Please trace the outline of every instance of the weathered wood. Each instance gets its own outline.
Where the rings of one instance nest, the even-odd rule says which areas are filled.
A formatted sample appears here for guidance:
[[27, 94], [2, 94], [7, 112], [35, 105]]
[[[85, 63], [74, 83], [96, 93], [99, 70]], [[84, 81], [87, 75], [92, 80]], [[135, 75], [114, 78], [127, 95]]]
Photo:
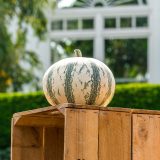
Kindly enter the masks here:
[[69, 108], [82, 109], [101, 110], [115, 111], [120, 112], [129, 112], [141, 114], [160, 114], [160, 111], [156, 110], [137, 109], [126, 108], [116, 107], [102, 107], [94, 105], [85, 105], [69, 103], [65, 103], [63, 104], [59, 104], [61, 105], [47, 107], [36, 109], [20, 112], [14, 114], [13, 117], [17, 116], [28, 115], [42, 114], [42, 115], [46, 114], [46, 115], [50, 114], [54, 114], [57, 110], [57, 113], [59, 110], [59, 113], [64, 114], [65, 112], [65, 108]]
[[132, 114], [123, 112], [107, 111], [100, 111], [99, 126], [99, 160], [130, 160], [131, 150], [131, 115]]
[[59, 116], [55, 115], [57, 116], [48, 116], [36, 115], [38, 116], [33, 115], [29, 115], [27, 116], [18, 116], [14, 117], [14, 125], [17, 126], [47, 126], [58, 127], [63, 128], [64, 126], [64, 117]]
[[139, 109], [131, 109], [132, 114], [137, 114], [135, 113], [139, 114], [143, 114], [156, 115], [160, 115], [160, 111], [158, 110], [153, 110]]
[[12, 132], [11, 139], [12, 137], [11, 146], [11, 159], [14, 160], [34, 160], [36, 159], [43, 160], [43, 128], [28, 127], [24, 127], [12, 126]]
[[65, 131], [64, 150], [64, 160], [87, 160], [91, 159], [92, 160], [98, 160], [98, 117], [99, 111], [82, 109], [73, 109], [67, 108], [66, 111], [65, 116], [66, 114], [65, 121]]
[[98, 110], [114, 111], [121, 112], [131, 112], [131, 109], [129, 108], [112, 107], [103, 107], [95, 105], [84, 105], [78, 104], [68, 103], [64, 103], [66, 104], [61, 104], [56, 106], [58, 110], [59, 110], [65, 114], [65, 113], [64, 109], [67, 108], [81, 109], [85, 109]]
[[11, 159], [14, 160], [62, 160], [132, 160], [160, 160], [160, 111], [138, 109], [102, 107], [94, 106], [89, 106], [70, 104], [63, 104], [53, 107], [54, 106], [49, 107], [16, 113], [13, 117], [12, 125]]
[[159, 148], [160, 142], [160, 116], [158, 115], [140, 114], [133, 114], [133, 160], [159, 160], [160, 158], [160, 146]]
[[56, 106], [51, 106], [47, 107], [41, 108], [30, 110], [24, 111], [15, 113], [13, 116], [13, 117], [18, 116], [30, 115], [37, 114], [43, 114], [43, 115], [47, 113], [50, 113], [54, 111], [58, 111], [57, 110]]
[[47, 127], [49, 128], [45, 128], [44, 145], [44, 160], [63, 160], [64, 144], [64, 129], [60, 128]]

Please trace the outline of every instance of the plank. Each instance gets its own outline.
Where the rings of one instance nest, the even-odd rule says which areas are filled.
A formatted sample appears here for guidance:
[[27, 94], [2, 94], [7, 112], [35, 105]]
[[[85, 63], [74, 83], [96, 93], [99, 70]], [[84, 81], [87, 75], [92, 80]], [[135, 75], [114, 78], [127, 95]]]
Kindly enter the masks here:
[[14, 126], [50, 126], [63, 128], [64, 126], [64, 117], [60, 116], [62, 115], [58, 116], [50, 115], [51, 116], [46, 115], [42, 116], [44, 115], [30, 115], [26, 116], [15, 116], [14, 119]]
[[64, 144], [64, 130], [63, 128], [59, 128], [47, 127], [49, 128], [45, 128], [44, 145], [44, 160], [63, 160]]
[[93, 105], [83, 105], [79, 104], [67, 103], [63, 103], [65, 104], [61, 104], [56, 106], [59, 111], [65, 115], [65, 108], [80, 109], [94, 110], [98, 110], [101, 108], [99, 106]]
[[107, 111], [100, 111], [99, 124], [99, 160], [130, 160], [131, 152], [131, 115], [132, 114], [123, 112]]
[[65, 103], [63, 104], [58, 105], [55, 107], [59, 110], [62, 110], [60, 111], [64, 113], [62, 114], [65, 114], [64, 109], [65, 108], [81, 109], [96, 110], [108, 110], [120, 112], [130, 112], [131, 110], [131, 108], [127, 108], [115, 107], [103, 107], [95, 105], [87, 105], [77, 104], [69, 103]]
[[11, 160], [44, 160], [43, 157], [43, 151], [42, 153], [41, 148], [33, 147], [26, 148], [22, 147], [24, 148], [20, 147], [14, 147], [12, 151]]
[[77, 109], [77, 108], [81, 109], [85, 109], [100, 110], [116, 111], [119, 112], [128, 112], [144, 114], [156, 114], [156, 115], [160, 114], [160, 111], [156, 110], [137, 109], [126, 108], [116, 107], [102, 107], [94, 105], [85, 105], [69, 103], [63, 103], [65, 104], [61, 104], [54, 106], [45, 107], [31, 110], [20, 112], [14, 114], [13, 117], [18, 116], [27, 115], [44, 114], [51, 114], [56, 111], [57, 111], [62, 114], [64, 115], [65, 111], [64, 112], [65, 108], [73, 108]]
[[14, 126], [12, 121], [11, 143], [11, 159], [14, 160], [29, 160], [27, 159], [34, 160], [36, 159], [43, 160], [43, 128], [35, 127], [37, 128], [31, 127], [22, 127]]
[[98, 160], [98, 121], [99, 111], [82, 109], [76, 109], [66, 108], [65, 119], [65, 129], [64, 156], [64, 160]]
[[159, 148], [160, 140], [160, 116], [158, 115], [140, 114], [133, 114], [133, 160], [159, 160], [160, 158], [160, 146]]
[[137, 114], [135, 113], [140, 114], [145, 114], [156, 115], [160, 115], [160, 111], [158, 110], [153, 110], [139, 109], [131, 109], [132, 114]]
[[46, 107], [35, 109], [24, 111], [15, 113], [13, 116], [13, 117], [17, 116], [32, 115], [37, 114], [41, 114], [42, 113], [43, 114], [49, 112], [57, 111], [57, 108], [54, 106], [48, 106], [50, 107]]
[[126, 108], [125, 106], [125, 108], [119, 107], [103, 107], [95, 105], [85, 105], [77, 104], [69, 103], [65, 103], [63, 104], [57, 105], [56, 108], [58, 109], [62, 109], [63, 111], [63, 115], [64, 113], [64, 108], [68, 108], [83, 109], [99, 110], [110, 111], [125, 112], [135, 113], [144, 114], [154, 114], [159, 115], [160, 113], [160, 111], [159, 110], [155, 110], [139, 109]]

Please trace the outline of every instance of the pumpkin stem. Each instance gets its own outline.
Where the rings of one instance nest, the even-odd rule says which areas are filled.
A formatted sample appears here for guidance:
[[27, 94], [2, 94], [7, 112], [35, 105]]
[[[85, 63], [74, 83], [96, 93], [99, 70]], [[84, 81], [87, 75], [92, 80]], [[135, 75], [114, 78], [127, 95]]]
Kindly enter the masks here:
[[82, 54], [80, 50], [79, 49], [75, 49], [74, 52], [76, 57], [82, 57]]

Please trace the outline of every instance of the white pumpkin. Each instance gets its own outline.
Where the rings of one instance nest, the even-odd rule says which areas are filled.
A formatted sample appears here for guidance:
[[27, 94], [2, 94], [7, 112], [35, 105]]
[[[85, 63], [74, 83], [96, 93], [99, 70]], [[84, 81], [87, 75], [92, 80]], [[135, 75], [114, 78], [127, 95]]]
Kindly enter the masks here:
[[[86, 105], [95, 105], [102, 106], [104, 107], [108, 105], [112, 98], [114, 94], [115, 88], [115, 81], [112, 73], [108, 67], [103, 63], [100, 61], [93, 58], [75, 57], [71, 57], [73, 58], [67, 58], [59, 61], [54, 64], [48, 69], [44, 75], [43, 80], [43, 87], [44, 93], [48, 101], [51, 105], [55, 105], [65, 103], [70, 103]], [[81, 54], [80, 50], [75, 50], [75, 53], [80, 56]]]

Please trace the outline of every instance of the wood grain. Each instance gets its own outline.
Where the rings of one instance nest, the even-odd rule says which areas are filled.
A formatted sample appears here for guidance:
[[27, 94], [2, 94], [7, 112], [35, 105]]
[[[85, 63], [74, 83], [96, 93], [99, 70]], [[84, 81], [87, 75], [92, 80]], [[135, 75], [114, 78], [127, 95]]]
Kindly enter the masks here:
[[138, 109], [120, 108], [104, 108], [96, 106], [89, 106], [70, 104], [62, 104], [55, 107], [49, 107], [21, 112], [14, 114], [12, 122], [11, 145], [11, 159], [14, 160], [84, 160], [153, 160], [160, 160], [160, 111], [155, 111]]
[[64, 152], [64, 160], [98, 160], [98, 117], [99, 111], [82, 109], [73, 109], [67, 108], [66, 111], [65, 116], [66, 114], [65, 121], [65, 133]]
[[132, 114], [137, 114], [135, 113], [139, 114], [143, 114], [156, 115], [160, 115], [160, 111], [158, 110], [153, 110], [139, 109], [131, 109]]
[[99, 124], [99, 160], [130, 160], [131, 154], [131, 117], [130, 113], [121, 112], [107, 111], [100, 111]]
[[60, 128], [56, 128], [48, 127], [49, 128], [45, 128], [44, 145], [44, 160], [63, 160], [64, 144], [64, 129]]
[[29, 115], [27, 116], [15, 116], [14, 119], [14, 126], [47, 126], [58, 127], [63, 128], [64, 126], [64, 117], [60, 116], [48, 115]]
[[15, 113], [13, 116], [13, 117], [17, 116], [21, 116], [24, 115], [22, 116], [26, 115], [24, 116], [29, 115], [42, 114], [46, 114], [50, 113], [54, 111], [57, 111], [57, 108], [54, 106], [48, 106], [50, 107], [45, 107], [31, 110], [24, 111]]
[[14, 126], [13, 128], [12, 126], [12, 130], [11, 137], [12, 137], [11, 144], [11, 159], [14, 160], [29, 160], [27, 159], [33, 160], [37, 159], [39, 160], [43, 160], [43, 128], [26, 127], [22, 127]]
[[139, 114], [133, 114], [133, 160], [159, 160], [160, 158], [160, 116], [158, 115]]
[[63, 103], [65, 104], [61, 104], [54, 106], [52, 106], [41, 108], [31, 110], [20, 112], [14, 114], [13, 117], [18, 116], [27, 115], [44, 114], [51, 114], [56, 111], [59, 111], [59, 113], [64, 114], [65, 114], [65, 108], [86, 109], [97, 110], [101, 110], [123, 112], [129, 112], [141, 114], [150, 114], [159, 115], [160, 113], [160, 111], [158, 110], [154, 110], [138, 109], [125, 108], [119, 107], [104, 107], [93, 105], [85, 105], [69, 103]]

